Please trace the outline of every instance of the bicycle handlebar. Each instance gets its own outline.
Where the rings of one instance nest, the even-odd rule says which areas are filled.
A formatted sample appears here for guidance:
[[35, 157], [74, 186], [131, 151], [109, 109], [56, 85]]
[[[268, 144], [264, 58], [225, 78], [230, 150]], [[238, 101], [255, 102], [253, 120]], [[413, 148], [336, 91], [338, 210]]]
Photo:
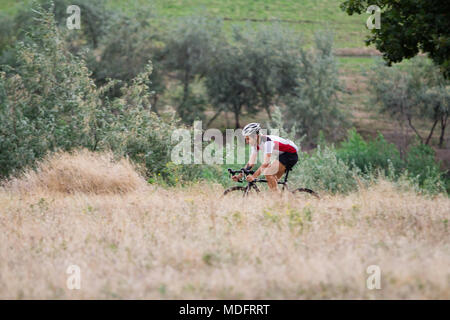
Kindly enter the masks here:
[[247, 169], [243, 168], [239, 170], [233, 170], [230, 168], [228, 168], [228, 172], [233, 175], [237, 174], [244, 173], [244, 175], [254, 174], [255, 171], [249, 170], [245, 170]]

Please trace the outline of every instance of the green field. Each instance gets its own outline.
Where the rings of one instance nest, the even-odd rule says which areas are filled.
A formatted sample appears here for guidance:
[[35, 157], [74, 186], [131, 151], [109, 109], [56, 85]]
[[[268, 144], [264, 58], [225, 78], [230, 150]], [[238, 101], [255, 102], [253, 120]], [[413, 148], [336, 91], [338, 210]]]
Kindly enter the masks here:
[[[165, 18], [174, 18], [182, 16], [199, 14], [214, 17], [227, 18], [226, 24], [237, 23], [242, 23], [248, 19], [254, 23], [272, 23], [269, 21], [278, 21], [305, 35], [306, 40], [310, 40], [316, 30], [329, 30], [335, 34], [336, 48], [353, 48], [364, 47], [363, 41], [367, 33], [365, 26], [366, 15], [349, 16], [339, 8], [341, 0], [315, 0], [303, 1], [281, 0], [163, 0], [148, 1], [140, 0], [130, 1], [108, 0], [109, 5], [114, 8], [118, 8], [123, 11], [153, 7], [156, 14]], [[0, 10], [12, 14], [19, 6], [28, 5], [32, 2], [28, 0], [20, 1], [0, 0]]]

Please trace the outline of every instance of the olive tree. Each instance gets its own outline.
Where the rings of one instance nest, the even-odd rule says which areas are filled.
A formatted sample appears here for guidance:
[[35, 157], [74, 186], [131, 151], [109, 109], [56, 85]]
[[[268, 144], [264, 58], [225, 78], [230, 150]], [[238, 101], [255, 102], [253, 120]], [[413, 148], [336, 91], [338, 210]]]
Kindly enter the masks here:
[[311, 143], [317, 139], [320, 131], [330, 137], [336, 137], [339, 129], [345, 127], [346, 123], [346, 116], [339, 103], [338, 93], [341, 89], [338, 77], [336, 64], [332, 49], [332, 36], [324, 33], [317, 33], [315, 37], [315, 46], [314, 50], [307, 50], [300, 47], [299, 71], [294, 90], [288, 93], [285, 99], [286, 107], [285, 113], [288, 125], [297, 124], [302, 135], [306, 135], [305, 141]]
[[184, 121], [188, 123], [201, 115], [205, 106], [201, 99], [196, 99], [192, 91], [191, 85], [195, 82], [203, 78], [208, 74], [213, 58], [218, 46], [222, 44], [222, 20], [213, 20], [202, 17], [190, 16], [192, 17], [181, 18], [175, 25], [170, 28], [165, 41], [165, 49], [163, 54], [165, 69], [182, 85], [182, 91], [177, 108], [178, 113]]
[[100, 40], [101, 50], [98, 50], [98, 56], [88, 56], [88, 65], [93, 71], [93, 76], [98, 84], [102, 85], [108, 82], [108, 79], [114, 79], [122, 81], [113, 87], [110, 93], [111, 96], [120, 96], [122, 87], [136, 77], [145, 67], [150, 59], [153, 64], [153, 72], [151, 73], [152, 89], [154, 93], [152, 96], [152, 109], [157, 112], [157, 105], [158, 99], [164, 91], [165, 85], [162, 75], [164, 72], [162, 64], [162, 52], [164, 49], [164, 44], [157, 24], [152, 24], [154, 16], [150, 15], [144, 17], [136, 14], [130, 17], [122, 17], [115, 22], [114, 30]]
[[240, 116], [243, 112], [245, 107], [248, 112], [255, 112], [257, 103], [257, 95], [250, 80], [251, 76], [247, 63], [244, 51], [234, 45], [226, 45], [220, 49], [212, 63], [212, 71], [208, 76], [206, 80], [206, 85], [209, 98], [212, 104], [217, 111], [215, 116], [210, 121], [210, 122], [223, 111], [228, 111], [233, 113], [235, 118], [235, 128], [241, 127], [240, 120]]
[[[426, 59], [419, 57], [413, 59], [405, 66], [388, 67], [381, 64], [377, 65], [372, 76], [372, 84], [371, 88], [375, 102], [380, 104], [380, 112], [388, 114], [402, 123], [405, 122], [411, 128], [422, 143], [429, 145], [437, 124], [440, 124], [441, 131], [439, 141], [439, 146], [442, 147], [444, 142], [445, 131], [449, 115], [449, 106], [450, 88], [448, 80], [444, 79], [442, 73]], [[431, 127], [425, 137], [418, 128], [417, 122], [424, 119], [429, 119], [431, 122]]]
[[279, 102], [282, 97], [291, 92], [296, 86], [296, 80], [299, 74], [299, 68], [298, 59], [299, 49], [302, 45], [301, 38], [293, 33], [278, 25], [269, 25], [257, 29], [251, 28], [235, 28], [234, 33], [234, 41], [238, 43], [243, 53], [243, 57], [246, 61], [245, 66], [248, 70], [248, 81], [253, 89], [257, 98], [256, 105], [258, 109], [265, 110], [271, 120], [271, 112], [270, 108]]

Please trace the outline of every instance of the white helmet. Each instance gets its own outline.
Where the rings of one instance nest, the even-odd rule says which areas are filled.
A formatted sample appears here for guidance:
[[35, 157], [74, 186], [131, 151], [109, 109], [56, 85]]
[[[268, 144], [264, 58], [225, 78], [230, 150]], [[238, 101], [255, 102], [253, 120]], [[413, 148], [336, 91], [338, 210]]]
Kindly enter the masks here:
[[248, 124], [244, 127], [242, 132], [243, 136], [249, 136], [255, 133], [258, 135], [261, 128], [259, 123], [252, 123]]

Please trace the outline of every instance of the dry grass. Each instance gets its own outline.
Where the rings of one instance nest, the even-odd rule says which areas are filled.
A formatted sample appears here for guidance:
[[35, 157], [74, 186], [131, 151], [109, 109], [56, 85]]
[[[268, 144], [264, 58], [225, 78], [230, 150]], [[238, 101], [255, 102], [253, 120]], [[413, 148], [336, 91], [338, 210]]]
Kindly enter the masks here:
[[86, 150], [79, 150], [71, 153], [63, 152], [54, 153], [38, 164], [37, 170], [29, 169], [21, 177], [16, 178], [9, 182], [9, 188], [17, 192], [26, 193], [43, 191], [70, 194], [79, 192], [83, 193], [92, 194], [124, 193], [136, 190], [145, 186], [146, 182], [136, 171], [134, 165], [127, 159], [115, 161], [112, 152], [96, 153]]
[[[267, 195], [245, 199], [239, 197], [221, 198], [222, 186], [212, 185], [167, 189], [147, 186], [127, 193], [104, 194], [73, 192], [69, 194], [61, 192], [60, 188], [47, 188], [28, 194], [7, 188], [0, 191], [0, 298], [55, 298], [59, 299], [88, 298], [132, 298], [183, 299], [188, 298], [309, 299], [313, 298], [410, 299], [450, 299], [450, 251], [448, 227], [450, 200], [443, 196], [430, 199], [406, 192], [397, 192], [390, 183], [383, 182], [375, 186], [346, 196], [325, 196], [320, 200], [285, 196], [279, 199]], [[373, 264], [379, 265], [382, 273], [382, 290], [367, 290], [366, 285], [366, 268]], [[81, 268], [81, 290], [68, 290], [66, 268], [74, 263]], [[85, 182], [98, 180], [84, 177]]]

